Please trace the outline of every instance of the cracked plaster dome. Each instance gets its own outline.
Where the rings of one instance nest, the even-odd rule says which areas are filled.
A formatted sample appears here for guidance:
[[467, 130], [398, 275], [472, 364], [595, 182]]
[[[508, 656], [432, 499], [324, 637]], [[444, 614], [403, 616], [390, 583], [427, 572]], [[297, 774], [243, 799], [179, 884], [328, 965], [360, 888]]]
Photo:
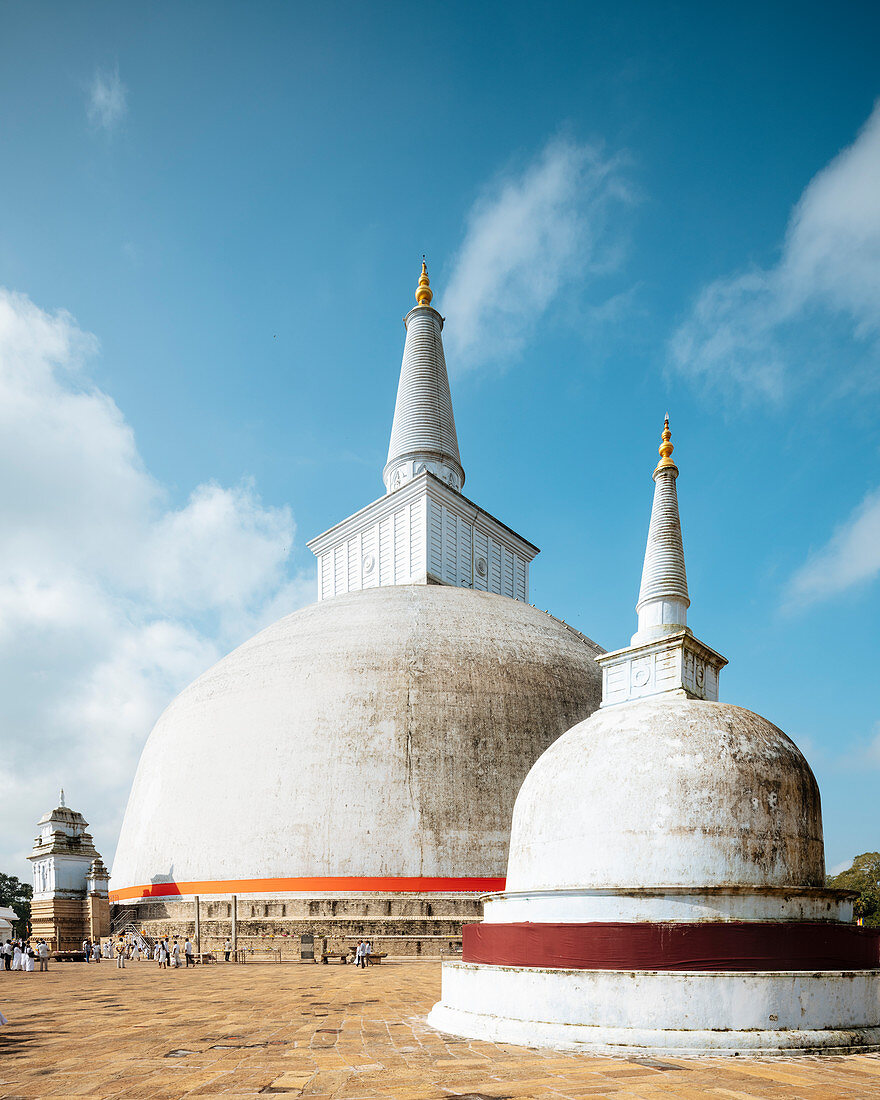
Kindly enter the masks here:
[[354, 592], [311, 605], [276, 622], [217, 663], [178, 696], [159, 719], [144, 748], [126, 812], [113, 871], [113, 890], [166, 881], [245, 880], [309, 876], [504, 876], [510, 817], [517, 790], [533, 762], [560, 735], [598, 706], [601, 676], [593, 658], [601, 651], [572, 628], [519, 600], [457, 587], [400, 585]]
[[508, 891], [698, 886], [817, 887], [824, 885], [824, 860], [819, 790], [812, 771], [795, 744], [773, 724], [741, 707], [670, 694], [604, 708], [556, 740], [531, 769], [515, 802], [507, 882]]

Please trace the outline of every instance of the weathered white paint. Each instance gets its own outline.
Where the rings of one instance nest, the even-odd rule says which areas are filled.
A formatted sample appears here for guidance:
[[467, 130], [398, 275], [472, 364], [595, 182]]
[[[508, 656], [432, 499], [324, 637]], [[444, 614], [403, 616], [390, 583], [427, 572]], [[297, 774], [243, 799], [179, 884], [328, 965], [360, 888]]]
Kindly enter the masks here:
[[496, 593], [528, 602], [529, 590], [529, 565], [539, 550], [458, 492], [454, 492], [429, 472], [423, 472], [392, 494], [386, 495], [308, 543], [318, 560], [318, 595], [319, 601], [348, 592], [389, 585], [412, 584], [444, 584]]
[[532, 922], [537, 923], [637, 922], [754, 921], [852, 921], [853, 899], [839, 896], [844, 892], [820, 889], [804, 890], [781, 888], [759, 890], [752, 888], [667, 888], [652, 889], [574, 889], [492, 894], [484, 898], [484, 923]]
[[320, 602], [284, 618], [244, 644], [189, 686], [162, 715], [145, 746], [125, 815], [113, 870], [114, 890], [163, 881], [205, 881], [316, 876], [503, 876], [505, 868], [513, 800], [530, 765], [559, 734], [598, 705], [600, 675], [594, 659], [599, 648], [563, 623], [525, 603], [456, 587], [420, 585], [373, 588]]
[[442, 1031], [495, 1042], [618, 1053], [717, 1054], [785, 1054], [880, 1049], [880, 971], [771, 972], [749, 973], [565, 970], [506, 967], [443, 962], [441, 1001], [432, 1009], [427, 1022]]
[[605, 654], [600, 662], [603, 673], [603, 707], [673, 691], [683, 691], [691, 698], [717, 702], [720, 669], [727, 663], [726, 659], [695, 638], [688, 629], [679, 633], [646, 643]]
[[532, 768], [517, 797], [513, 818], [507, 888], [514, 891], [566, 889], [689, 886], [815, 887], [824, 885], [824, 858], [819, 793], [813, 774], [795, 744], [776, 727], [750, 711], [727, 704], [693, 701], [681, 695], [662, 695], [601, 710], [557, 740]]
[[429, 305], [420, 305], [411, 310], [404, 320], [406, 336], [388, 455], [383, 477], [388, 493], [392, 493], [426, 470], [457, 492], [464, 486], [465, 475], [460, 458], [442, 339], [443, 317]]

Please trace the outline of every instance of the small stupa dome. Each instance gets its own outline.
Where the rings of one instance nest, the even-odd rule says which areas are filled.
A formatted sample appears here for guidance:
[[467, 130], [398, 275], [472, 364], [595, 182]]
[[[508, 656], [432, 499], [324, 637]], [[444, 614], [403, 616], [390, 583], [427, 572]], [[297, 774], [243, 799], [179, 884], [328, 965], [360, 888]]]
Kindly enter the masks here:
[[672, 695], [657, 696], [601, 710], [559, 738], [533, 766], [515, 802], [506, 888], [512, 892], [562, 889], [749, 886], [753, 887], [822, 886], [825, 876], [819, 789], [811, 769], [795, 744], [774, 725], [748, 710], [733, 705]]

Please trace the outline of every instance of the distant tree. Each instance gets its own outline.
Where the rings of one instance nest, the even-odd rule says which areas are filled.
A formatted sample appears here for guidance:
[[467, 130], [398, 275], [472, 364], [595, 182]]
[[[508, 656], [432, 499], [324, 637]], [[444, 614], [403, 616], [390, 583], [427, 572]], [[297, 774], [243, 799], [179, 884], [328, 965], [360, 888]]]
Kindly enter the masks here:
[[14, 909], [19, 919], [14, 925], [14, 934], [21, 936], [27, 935], [27, 926], [31, 916], [31, 900], [33, 893], [33, 889], [31, 885], [21, 882], [17, 877], [0, 873], [0, 907], [8, 907]]
[[871, 927], [880, 927], [880, 852], [870, 852], [857, 856], [854, 860], [851, 867], [837, 875], [827, 879], [827, 885], [833, 888], [848, 889], [858, 891], [859, 896], [854, 903], [854, 916], [862, 919], [863, 925]]

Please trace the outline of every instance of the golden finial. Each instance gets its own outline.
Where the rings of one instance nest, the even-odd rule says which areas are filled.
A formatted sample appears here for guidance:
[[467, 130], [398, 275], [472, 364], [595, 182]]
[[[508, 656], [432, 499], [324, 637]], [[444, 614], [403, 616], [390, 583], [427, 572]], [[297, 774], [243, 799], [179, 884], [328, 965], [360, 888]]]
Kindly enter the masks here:
[[434, 294], [430, 288], [425, 259], [423, 256], [422, 269], [419, 279], [415, 296], [418, 306], [430, 306]]
[[654, 472], [655, 477], [661, 470], [669, 468], [678, 473], [677, 467], [671, 457], [674, 448], [671, 442], [671, 432], [669, 426], [669, 417], [667, 412], [665, 418], [661, 444], [659, 448], [660, 460]]

